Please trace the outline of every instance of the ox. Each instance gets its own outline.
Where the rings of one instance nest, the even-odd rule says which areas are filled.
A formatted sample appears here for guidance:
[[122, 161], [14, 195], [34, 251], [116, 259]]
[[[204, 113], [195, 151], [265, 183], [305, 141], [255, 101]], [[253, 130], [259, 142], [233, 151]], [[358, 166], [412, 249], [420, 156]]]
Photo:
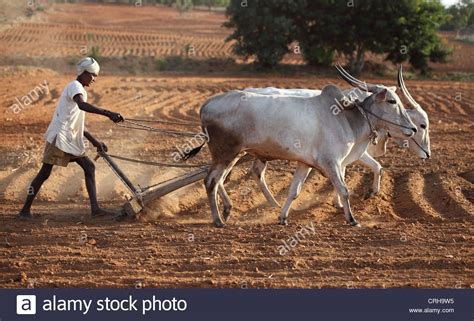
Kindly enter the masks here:
[[[398, 145], [406, 147], [411, 151], [422, 159], [430, 158], [431, 153], [430, 149], [429, 128], [429, 121], [427, 113], [421, 107], [413, 98], [406, 88], [403, 78], [402, 67], [400, 66], [398, 77], [398, 83], [401, 90], [405, 97], [408, 101], [412, 109], [407, 109], [407, 113], [417, 127], [417, 131], [414, 136], [409, 139], [394, 139]], [[390, 137], [390, 133], [383, 129], [378, 133], [380, 138], [376, 144], [369, 144], [367, 151], [363, 153], [359, 161], [372, 169], [374, 176], [370, 196], [378, 194], [380, 190], [380, 183], [383, 167], [373, 158], [383, 156], [386, 152], [386, 147]], [[248, 88], [244, 91], [266, 95], [275, 95], [292, 96], [311, 97], [321, 95], [321, 90], [299, 89], [283, 89], [271, 87], [266, 88]], [[255, 159], [252, 169], [253, 173], [257, 176], [259, 185], [268, 202], [275, 207], [281, 207], [269, 190], [266, 184], [265, 177], [265, 172], [267, 163], [259, 159]], [[341, 68], [345, 78], [352, 79], [351, 86], [356, 81], [359, 85], [363, 82], [349, 75]], [[334, 206], [339, 208], [343, 207], [337, 193], [335, 193]], [[359, 91], [357, 95], [363, 98], [367, 98], [368, 93], [364, 91]], [[395, 91], [397, 87], [386, 87], [378, 84], [377, 87], [390, 89]], [[344, 95], [351, 95], [353, 89], [344, 91]]]
[[[209, 135], [208, 144], [212, 158], [212, 164], [204, 181], [210, 205], [214, 225], [221, 228], [224, 224], [217, 204], [217, 193], [222, 198], [224, 205], [223, 219], [227, 221], [232, 205], [222, 182], [238, 160], [241, 152], [245, 152], [265, 161], [276, 159], [294, 160], [298, 163], [290, 189], [289, 199], [280, 215], [280, 224], [287, 224], [288, 211], [292, 201], [298, 195], [302, 184], [312, 168], [318, 169], [330, 179], [342, 202], [346, 221], [353, 226], [359, 225], [353, 216], [349, 200], [349, 192], [344, 182], [344, 170], [347, 165], [359, 159], [366, 150], [371, 140], [371, 136], [378, 130], [385, 129], [395, 138], [410, 138], [418, 130], [410, 119], [397, 95], [391, 89], [367, 86], [366, 90], [372, 93], [361, 102], [357, 101], [346, 110], [335, 115], [330, 107], [336, 102], [345, 101], [345, 97], [338, 87], [331, 85], [325, 86], [319, 96], [307, 97], [263, 95], [241, 91], [232, 91], [212, 97], [204, 103], [200, 110], [201, 126]], [[194, 149], [188, 154], [197, 154]]]

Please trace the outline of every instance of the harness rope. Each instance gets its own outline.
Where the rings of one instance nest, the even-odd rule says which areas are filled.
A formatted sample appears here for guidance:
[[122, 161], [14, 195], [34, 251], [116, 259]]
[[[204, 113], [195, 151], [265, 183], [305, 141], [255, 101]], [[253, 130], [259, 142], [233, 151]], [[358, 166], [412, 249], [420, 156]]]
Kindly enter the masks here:
[[429, 153], [416, 141], [412, 136], [411, 138], [420, 149], [424, 152], [425, 152], [425, 153], [429, 158]]
[[[371, 143], [375, 145], [378, 143], [378, 134], [367, 115], [367, 113], [383, 121], [393, 125], [396, 126], [407, 129], [412, 129], [412, 128], [399, 124], [396, 123], [379, 116], [369, 110], [366, 110], [363, 106], [363, 105], [360, 101], [356, 101], [355, 104], [361, 113], [366, 119], [369, 125], [369, 126], [371, 133], [369, 137], [371, 139]], [[424, 149], [415, 141], [415, 142], [424, 152]], [[402, 115], [400, 106], [399, 105], [398, 107]], [[412, 137], [411, 138], [414, 140]]]
[[160, 123], [173, 125], [192, 126], [196, 126], [196, 127], [200, 126], [200, 123], [189, 122], [181, 121], [173, 121], [159, 120], [141, 119], [131, 118], [127, 118], [127, 120], [131, 121], [149, 123]]
[[369, 136], [370, 140], [373, 145], [376, 145], [378, 142], [378, 134], [367, 115], [366, 112], [362, 106], [358, 103], [356, 103], [356, 105], [360, 113], [364, 116], [368, 123], [371, 133]]
[[364, 110], [368, 113], [381, 120], [391, 124], [402, 128], [409, 129], [411, 130], [412, 128], [410, 127], [395, 123], [389, 120], [383, 118], [368, 110]]
[[127, 119], [124, 119], [124, 122], [127, 123], [134, 125], [135, 126], [130, 126], [118, 124], [119, 123], [116, 124], [118, 127], [139, 130], [143, 130], [155, 132], [158, 132], [166, 134], [182, 136], [195, 137], [193, 136], [199, 135], [199, 133], [187, 132], [176, 131], [170, 130], [160, 129], [146, 125], [138, 123], [138, 122]]

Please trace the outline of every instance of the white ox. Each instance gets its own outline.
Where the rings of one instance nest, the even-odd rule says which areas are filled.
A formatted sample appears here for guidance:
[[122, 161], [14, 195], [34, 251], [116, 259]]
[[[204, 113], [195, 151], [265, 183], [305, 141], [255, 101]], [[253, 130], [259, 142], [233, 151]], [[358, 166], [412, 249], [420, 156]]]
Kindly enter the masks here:
[[[308, 97], [262, 95], [240, 91], [232, 91], [212, 97], [203, 104], [200, 111], [202, 129], [208, 133], [208, 144], [212, 158], [212, 164], [204, 181], [215, 226], [222, 227], [224, 224], [219, 211], [217, 197], [218, 192], [224, 204], [224, 221], [228, 218], [232, 205], [223, 185], [224, 179], [232, 169], [243, 151], [265, 161], [276, 159], [294, 160], [298, 163], [290, 191], [298, 191], [312, 168], [317, 168], [330, 179], [342, 201], [346, 221], [352, 225], [359, 225], [353, 216], [349, 200], [349, 193], [344, 181], [344, 170], [348, 164], [360, 159], [371, 141], [371, 135], [375, 130], [387, 129], [393, 137], [405, 138], [413, 136], [417, 129], [406, 113], [402, 103], [393, 90], [368, 85], [366, 89], [373, 93], [362, 102], [358, 102], [335, 116], [330, 107], [336, 102], [344, 102], [344, 106], [349, 107], [342, 92], [334, 85], [324, 87], [320, 96]], [[279, 224], [287, 224], [288, 211], [282, 211]], [[201, 146], [187, 154], [195, 155]]]
[[[412, 97], [406, 88], [403, 79], [402, 71], [400, 68], [399, 77], [399, 85], [404, 95], [413, 109], [407, 109], [407, 113], [417, 127], [417, 132], [409, 139], [395, 139], [395, 142], [400, 146], [406, 147], [420, 158], [425, 159], [430, 157], [429, 121], [427, 113], [421, 107]], [[370, 196], [378, 194], [380, 190], [380, 184], [382, 173], [382, 166], [373, 158], [383, 156], [386, 152], [386, 147], [391, 135], [383, 129], [378, 133], [380, 138], [376, 144], [369, 144], [367, 151], [363, 153], [359, 161], [371, 168], [374, 175]], [[266, 88], [248, 88], [243, 91], [265, 95], [275, 95], [290, 96], [311, 97], [321, 95], [321, 90], [301, 89], [284, 89], [272, 87]], [[265, 171], [267, 166], [267, 162], [257, 159], [254, 162], [252, 170], [257, 177], [259, 185], [268, 202], [276, 207], [281, 207], [267, 187], [265, 179]], [[335, 193], [334, 204], [335, 207], [343, 207], [337, 193]], [[365, 99], [369, 95], [367, 92], [359, 92], [358, 95]], [[345, 95], [350, 95], [353, 89], [343, 91]], [[395, 92], [396, 87], [388, 87]], [[380, 88], [388, 88], [381, 85], [376, 86]], [[289, 210], [287, 205], [282, 211]]]

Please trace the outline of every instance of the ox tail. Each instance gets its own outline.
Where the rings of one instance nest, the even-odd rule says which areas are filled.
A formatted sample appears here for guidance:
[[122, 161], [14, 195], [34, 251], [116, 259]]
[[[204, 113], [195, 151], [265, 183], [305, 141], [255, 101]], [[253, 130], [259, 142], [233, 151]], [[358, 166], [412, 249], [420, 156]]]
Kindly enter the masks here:
[[206, 140], [204, 143], [197, 147], [196, 147], [188, 152], [184, 153], [181, 159], [183, 160], [181, 161], [185, 161], [193, 157], [199, 153], [204, 145], [206, 144]]
[[[203, 132], [199, 135], [203, 138], [205, 138], [204, 142], [200, 145], [199, 146], [194, 148], [188, 152], [184, 153], [181, 158], [182, 161], [185, 161], [193, 157], [199, 153], [206, 143], [208, 143], [210, 139], [207, 129], [203, 125], [202, 128]], [[202, 106], [200, 110], [200, 116], [202, 122], [202, 114], [203, 110], [210, 101], [212, 99], [208, 99]]]

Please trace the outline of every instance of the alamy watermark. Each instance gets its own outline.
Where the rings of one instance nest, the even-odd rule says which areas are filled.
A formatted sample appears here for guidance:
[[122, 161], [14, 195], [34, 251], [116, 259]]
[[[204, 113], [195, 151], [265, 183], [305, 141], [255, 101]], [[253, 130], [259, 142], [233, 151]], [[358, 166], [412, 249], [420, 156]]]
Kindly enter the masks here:
[[206, 127], [205, 129], [204, 127], [204, 132], [200, 132], [195, 135], [184, 143], [184, 144], [180, 146], [176, 146], [176, 151], [172, 152], [171, 156], [175, 162], [178, 162], [182, 160], [185, 155], [195, 148], [195, 146], [200, 146], [207, 142], [208, 144], [210, 140], [209, 134]]
[[307, 237], [311, 235], [315, 235], [315, 228], [313, 222], [311, 221], [310, 223], [305, 226], [304, 226], [299, 230], [292, 236], [286, 240], [282, 240], [282, 244], [278, 246], [278, 251], [281, 256], [283, 256], [287, 254], [299, 244], [303, 240]]
[[41, 96], [49, 94], [49, 85], [47, 80], [44, 80], [43, 82], [36, 86], [29, 92], [25, 95], [21, 97], [15, 97], [15, 102], [10, 106], [10, 110], [14, 113], [17, 114], [24, 110], [27, 107], [37, 101], [38, 101]]

